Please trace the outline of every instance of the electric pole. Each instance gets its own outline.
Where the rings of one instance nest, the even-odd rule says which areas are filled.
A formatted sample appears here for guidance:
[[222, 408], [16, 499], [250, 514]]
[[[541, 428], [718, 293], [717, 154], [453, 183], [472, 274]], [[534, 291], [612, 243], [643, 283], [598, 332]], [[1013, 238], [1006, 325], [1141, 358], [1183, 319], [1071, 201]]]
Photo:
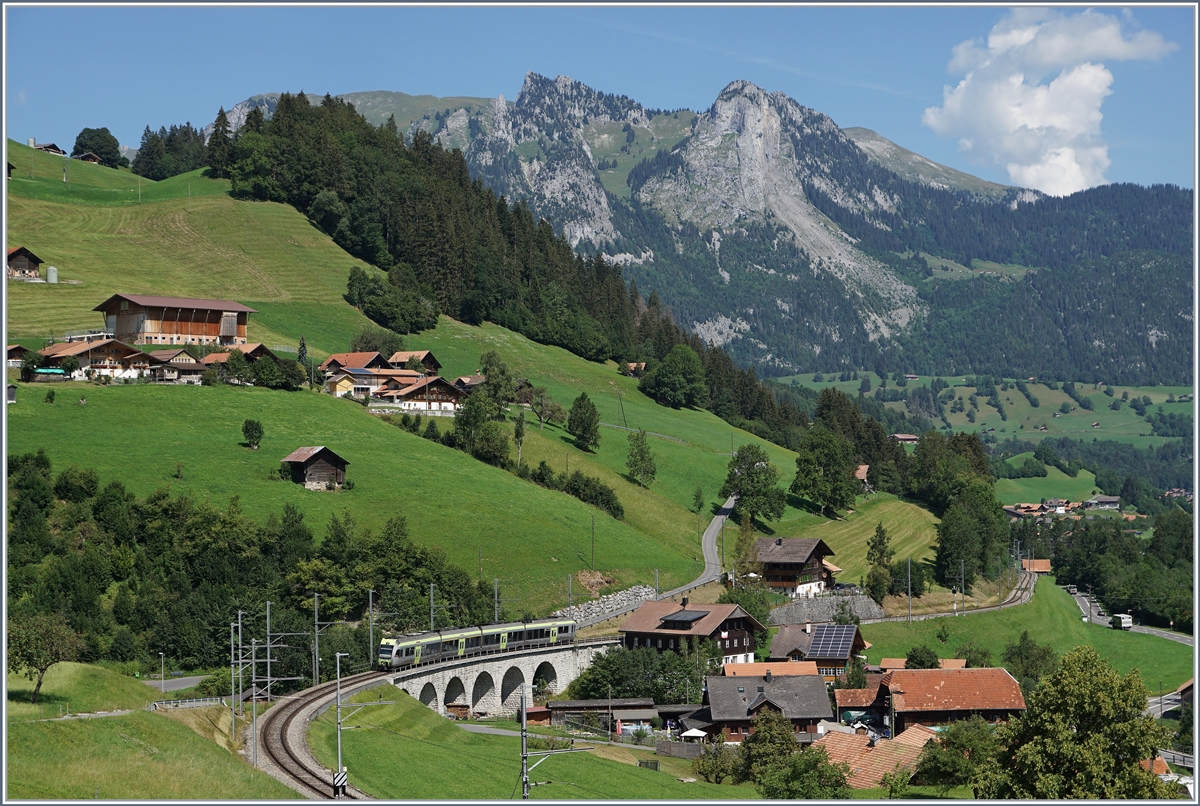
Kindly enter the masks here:
[[907, 562], [907, 577], [908, 599], [908, 617], [907, 621], [911, 626], [911, 600], [912, 596], [911, 591], [911, 556]]
[[595, 571], [595, 515], [592, 513], [591, 520], [591, 540], [592, 544], [591, 549], [591, 569]]

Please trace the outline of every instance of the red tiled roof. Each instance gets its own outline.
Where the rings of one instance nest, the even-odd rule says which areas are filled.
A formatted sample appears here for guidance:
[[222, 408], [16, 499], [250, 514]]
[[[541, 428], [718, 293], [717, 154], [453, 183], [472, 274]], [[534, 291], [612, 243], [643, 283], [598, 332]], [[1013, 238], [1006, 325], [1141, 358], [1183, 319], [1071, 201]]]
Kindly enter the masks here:
[[256, 310], [237, 302], [226, 300], [183, 298], [147, 295], [125, 294], [114, 294], [92, 310], [101, 312], [112, 301], [118, 299], [124, 299], [145, 307], [181, 308], [203, 310], [215, 310], [237, 312], [256, 313]]
[[869, 469], [869, 465], [864, 464], [862, 465], [858, 465], [855, 474], [856, 479], [862, 481], [866, 481]]
[[1023, 710], [1027, 705], [1016, 681], [1004, 668], [979, 668], [975, 669], [953, 669], [899, 670], [888, 672], [880, 683], [891, 695], [895, 712], [945, 711], [962, 710]]
[[883, 675], [878, 673], [870, 673], [866, 675], [867, 683], [866, 689], [834, 689], [836, 705], [840, 708], [868, 708], [875, 702]]
[[[755, 619], [735, 604], [689, 604], [686, 608], [677, 601], [646, 601], [634, 611], [619, 629], [620, 633], [658, 633], [664, 635], [711, 635], [727, 619], [735, 616], [747, 619], [752, 627], [763, 628]], [[661, 629], [660, 623], [664, 617], [684, 610], [706, 612], [707, 615], [693, 622], [690, 629]]]
[[330, 355], [323, 363], [319, 365], [320, 369], [324, 370], [332, 363], [336, 363], [342, 367], [355, 368], [364, 368], [376, 358], [386, 364], [386, 360], [377, 352], [349, 352], [347, 353], [339, 353]]
[[939, 667], [942, 669], [962, 669], [966, 668], [966, 659], [950, 658], [946, 659], [939, 659]]
[[1022, 565], [1023, 569], [1037, 573], [1051, 573], [1051, 561], [1048, 559], [1022, 559]]
[[776, 662], [728, 663], [723, 665], [723, 675], [728, 676], [764, 676], [768, 670], [775, 676], [814, 675], [818, 674], [816, 663], [808, 661], [794, 662], [790, 661]]
[[824, 747], [830, 762], [845, 763], [851, 768], [847, 782], [852, 789], [874, 788], [880, 786], [883, 776], [899, 767], [913, 771], [925, 744], [937, 737], [935, 732], [923, 726], [915, 726], [907, 729], [893, 740], [879, 740], [873, 748], [868, 746], [869, 738], [864, 735], [829, 732], [813, 745]]
[[905, 668], [906, 658], [882, 658], [879, 665], [882, 671], [887, 671]]
[[1156, 756], [1153, 760], [1147, 759], [1140, 760], [1138, 763], [1142, 770], [1151, 770], [1156, 775], [1162, 775], [1169, 774], [1170, 770], [1168, 764], [1162, 756]]

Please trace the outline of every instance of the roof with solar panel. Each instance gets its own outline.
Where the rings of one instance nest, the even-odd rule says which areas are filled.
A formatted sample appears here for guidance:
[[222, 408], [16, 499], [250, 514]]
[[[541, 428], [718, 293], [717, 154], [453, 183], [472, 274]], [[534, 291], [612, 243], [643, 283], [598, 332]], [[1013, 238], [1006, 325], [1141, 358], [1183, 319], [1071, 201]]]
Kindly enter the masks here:
[[805, 654], [806, 658], [824, 658], [849, 659], [853, 653], [858, 632], [857, 625], [820, 624], [813, 627], [812, 640], [808, 650]]

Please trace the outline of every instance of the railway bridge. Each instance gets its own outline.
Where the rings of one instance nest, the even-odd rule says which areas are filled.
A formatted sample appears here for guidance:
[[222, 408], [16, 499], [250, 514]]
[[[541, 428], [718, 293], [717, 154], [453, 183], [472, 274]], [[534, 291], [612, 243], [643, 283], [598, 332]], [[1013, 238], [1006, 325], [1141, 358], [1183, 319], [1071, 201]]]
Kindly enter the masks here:
[[549, 692], [559, 693], [588, 667], [594, 658], [620, 642], [618, 638], [578, 640], [570, 644], [477, 656], [459, 661], [440, 662], [408, 670], [387, 673], [385, 679], [442, 715], [453, 713], [462, 716], [514, 716], [519, 710], [521, 686], [534, 684], [535, 680], [544, 680]]

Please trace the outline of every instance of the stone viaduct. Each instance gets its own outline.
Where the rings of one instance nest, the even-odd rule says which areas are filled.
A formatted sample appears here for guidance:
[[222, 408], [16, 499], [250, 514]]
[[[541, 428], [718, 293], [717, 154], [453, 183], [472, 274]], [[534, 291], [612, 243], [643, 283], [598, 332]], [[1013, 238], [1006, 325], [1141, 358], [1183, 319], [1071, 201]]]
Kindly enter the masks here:
[[618, 638], [577, 641], [571, 644], [480, 656], [459, 661], [446, 662], [389, 674], [386, 680], [444, 716], [455, 706], [455, 710], [469, 710], [471, 715], [510, 716], [518, 713], [521, 687], [543, 679], [550, 693], [559, 693], [588, 667], [594, 658], [620, 642]]

